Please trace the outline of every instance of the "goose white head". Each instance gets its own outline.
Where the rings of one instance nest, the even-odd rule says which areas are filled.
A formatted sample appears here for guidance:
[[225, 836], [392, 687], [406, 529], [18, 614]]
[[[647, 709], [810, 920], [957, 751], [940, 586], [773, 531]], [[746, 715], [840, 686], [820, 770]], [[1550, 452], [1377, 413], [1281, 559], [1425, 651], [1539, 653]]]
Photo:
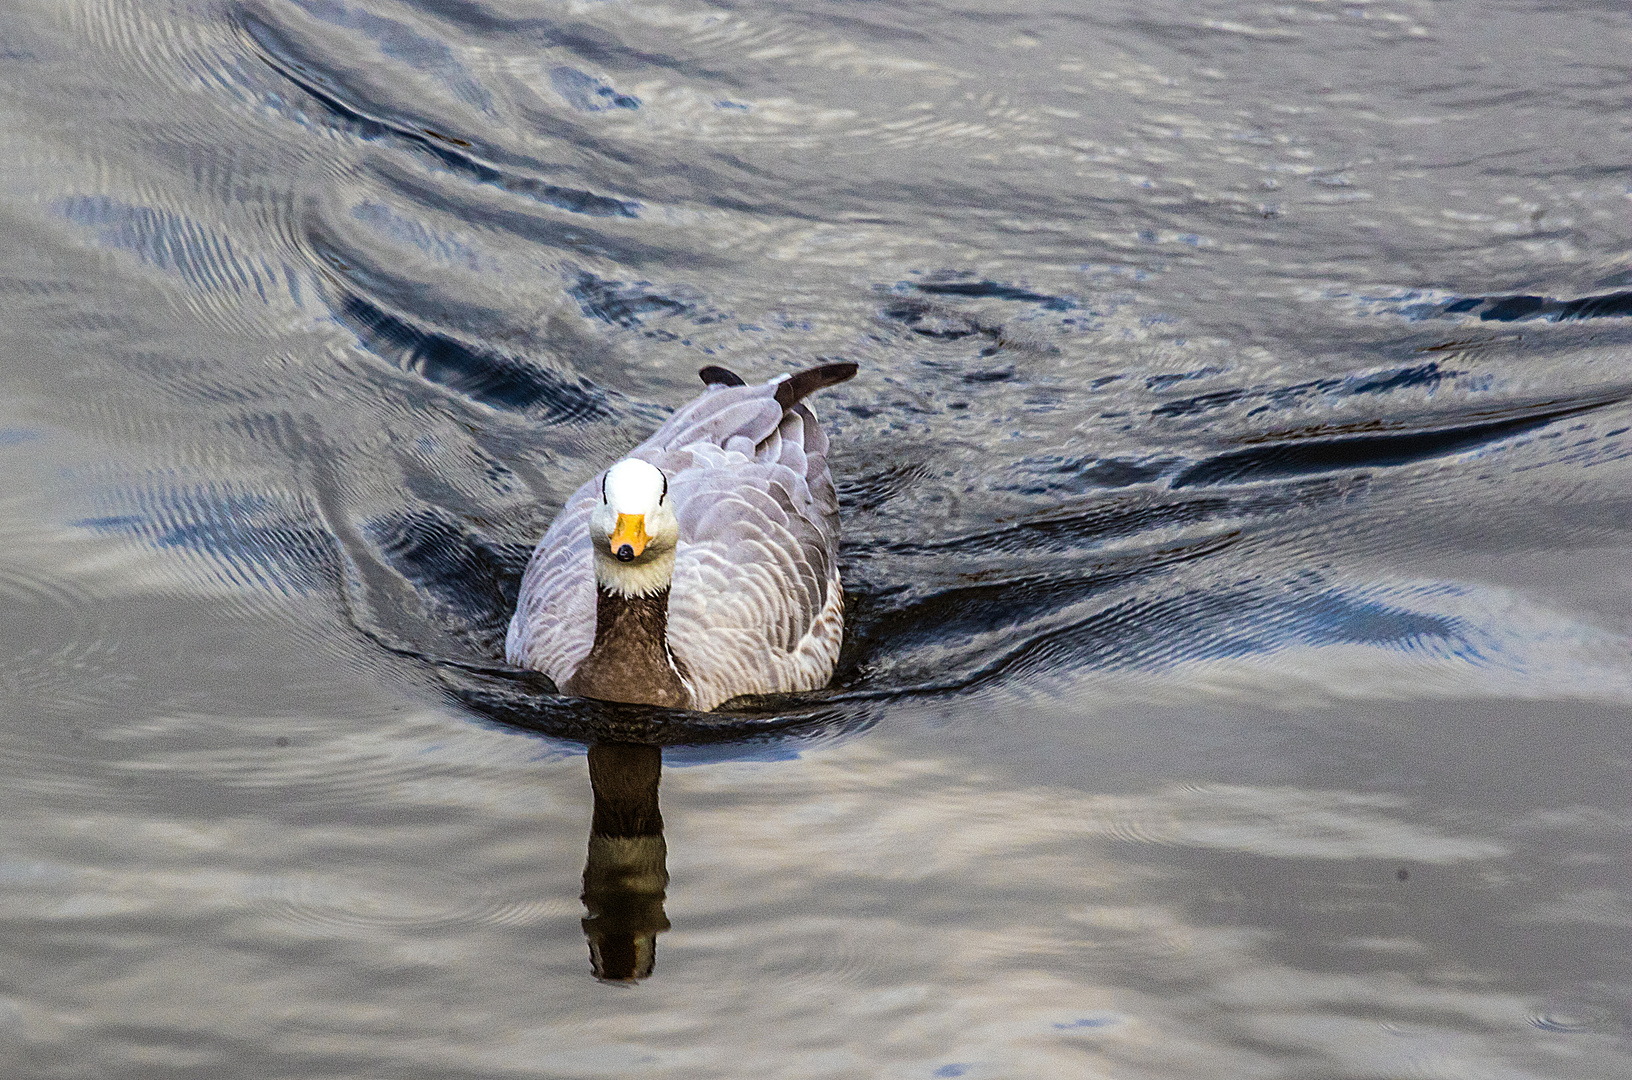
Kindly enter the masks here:
[[629, 458], [617, 462], [603, 475], [601, 501], [592, 514], [590, 526], [597, 581], [608, 590], [628, 597], [648, 595], [670, 585], [679, 530], [664, 473], [644, 460]]

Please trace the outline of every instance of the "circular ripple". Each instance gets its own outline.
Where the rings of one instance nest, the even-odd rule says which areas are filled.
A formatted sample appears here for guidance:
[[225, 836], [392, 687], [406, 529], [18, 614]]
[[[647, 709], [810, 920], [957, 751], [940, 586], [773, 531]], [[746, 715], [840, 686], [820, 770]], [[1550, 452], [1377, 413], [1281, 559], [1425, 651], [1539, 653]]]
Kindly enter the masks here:
[[[897, 961], [895, 937], [900, 929], [892, 922], [806, 918], [755, 926], [752, 919], [732, 934], [732, 947], [715, 953], [712, 933], [683, 933], [674, 945], [683, 941], [692, 954], [689, 963], [698, 963], [705, 954], [716, 963], [742, 963], [792, 987], [790, 1002], [812, 1003], [851, 999], [858, 994], [887, 983], [886, 968]], [[659, 938], [659, 952], [663, 949], [663, 938]]]
[[469, 880], [452, 876], [419, 874], [411, 882], [330, 875], [308, 875], [279, 879], [261, 891], [251, 906], [259, 913], [286, 926], [319, 930], [442, 931], [490, 925], [509, 927], [525, 926], [561, 916], [560, 905], [541, 900], [499, 897], [483, 890], [473, 890]]
[[1526, 1016], [1527, 1023], [1539, 1030], [1562, 1034], [1616, 1034], [1624, 1032], [1632, 1025], [1632, 1017], [1625, 1002], [1615, 1002], [1606, 994], [1565, 996], [1546, 1003], [1538, 1010]]
[[56, 715], [82, 711], [85, 707], [116, 697], [123, 684], [108, 668], [116, 637], [108, 613], [88, 590], [75, 582], [49, 577], [43, 573], [14, 567], [0, 569], [0, 606], [7, 614], [0, 626], [0, 689], [11, 702]]
[[1592, 1031], [1597, 1029], [1590, 1018], [1565, 1014], [1539, 1013], [1527, 1017], [1529, 1023], [1541, 1030], [1564, 1033], [1579, 1033]]

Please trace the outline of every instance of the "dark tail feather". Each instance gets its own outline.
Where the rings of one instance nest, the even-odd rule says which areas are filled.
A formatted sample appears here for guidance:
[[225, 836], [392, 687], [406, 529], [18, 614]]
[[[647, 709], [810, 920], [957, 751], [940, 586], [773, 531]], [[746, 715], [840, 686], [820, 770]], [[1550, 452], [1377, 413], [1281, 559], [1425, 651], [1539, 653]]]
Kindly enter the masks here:
[[745, 380], [733, 372], [720, 366], [709, 365], [699, 369], [699, 376], [705, 384], [712, 386], [717, 385], [731, 387], [741, 386], [745, 385]]
[[858, 372], [858, 365], [852, 362], [843, 362], [823, 365], [799, 372], [777, 384], [774, 396], [779, 405], [785, 410], [817, 390], [843, 382], [853, 377]]

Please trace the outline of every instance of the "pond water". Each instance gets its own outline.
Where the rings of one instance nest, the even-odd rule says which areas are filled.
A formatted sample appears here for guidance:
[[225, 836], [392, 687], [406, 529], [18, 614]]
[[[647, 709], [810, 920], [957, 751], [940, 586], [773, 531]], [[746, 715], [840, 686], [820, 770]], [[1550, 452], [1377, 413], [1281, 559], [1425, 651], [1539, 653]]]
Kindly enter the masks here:
[[[18, 0], [0, 20], [0, 790], [0, 1062], [7, 1077], [1360, 1077], [1623, 1078], [1632, 1068], [1632, 20], [1606, 0], [729, 2], [494, 0]], [[700, 716], [594, 706], [503, 668], [502, 637], [527, 553], [567, 494], [698, 392], [706, 363], [762, 379], [822, 359], [855, 360], [860, 377], [817, 398], [842, 498], [850, 634], [833, 688]]]

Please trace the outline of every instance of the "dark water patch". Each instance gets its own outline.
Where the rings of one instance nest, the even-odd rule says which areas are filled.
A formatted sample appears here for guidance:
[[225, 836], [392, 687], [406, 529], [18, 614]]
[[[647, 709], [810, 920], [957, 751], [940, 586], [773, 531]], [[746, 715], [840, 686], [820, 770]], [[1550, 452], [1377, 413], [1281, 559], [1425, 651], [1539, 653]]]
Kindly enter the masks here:
[[902, 325], [914, 333], [927, 338], [943, 341], [954, 341], [977, 335], [996, 338], [1001, 331], [1001, 326], [988, 326], [973, 316], [945, 308], [939, 305], [911, 298], [894, 298], [880, 310], [884, 318]]
[[625, 329], [639, 326], [646, 315], [656, 312], [667, 314], [690, 315], [696, 311], [695, 304], [654, 291], [649, 282], [626, 283], [601, 279], [590, 273], [581, 271], [568, 292], [577, 302], [585, 315]]
[[1090, 457], [1072, 458], [1054, 456], [1022, 460], [1017, 464], [1038, 476], [1039, 480], [1011, 487], [1022, 494], [1044, 494], [1052, 492], [1079, 492], [1091, 489], [1122, 488], [1155, 481], [1177, 463], [1176, 458], [1131, 459]]
[[1213, 392], [1167, 403], [1152, 410], [1152, 416], [1188, 416], [1226, 407], [1236, 402], [1256, 395], [1255, 391], [1243, 389], [1232, 389]]
[[512, 39], [533, 39], [544, 45], [556, 44], [553, 37], [560, 24], [556, 19], [525, 16], [508, 16], [477, 0], [418, 0], [406, 6], [423, 11], [429, 16], [456, 29], [487, 35], [503, 36]]
[[1113, 488], [1152, 482], [1174, 463], [1169, 459], [1158, 459], [1153, 461], [1110, 459], [1093, 459], [1091, 464], [1077, 463], [1077, 467], [1062, 467], [1061, 471], [1070, 471], [1085, 485], [1090, 487]]
[[1022, 288], [990, 281], [971, 282], [936, 282], [912, 283], [911, 287], [919, 292], [930, 295], [978, 298], [988, 298], [1037, 304], [1046, 311], [1069, 311], [1078, 309], [1078, 303], [1070, 298], [1047, 295]]
[[[979, 315], [915, 296], [902, 295], [901, 290], [910, 289], [931, 296], [990, 298], [1039, 304], [1044, 310], [1057, 311], [1076, 310], [1076, 301], [988, 281], [972, 282], [901, 283], [894, 288], [875, 286], [876, 290], [890, 294], [879, 315], [923, 338], [949, 342], [977, 336], [987, 338], [991, 343], [980, 351], [980, 357], [992, 356], [1005, 347], [1037, 348], [1036, 343], [1005, 334], [1003, 324], [984, 320]], [[982, 377], [986, 374], [976, 372], [965, 379], [970, 382], [999, 381], [1001, 376]]]
[[73, 521], [73, 525], [100, 533], [122, 535], [154, 547], [195, 552], [210, 557], [230, 583], [278, 593], [302, 592], [321, 587], [333, 572], [328, 539], [314, 526], [312, 508], [303, 500], [226, 485], [208, 484], [139, 488], [123, 491], [113, 501], [112, 512]]
[[1548, 306], [1546, 298], [1535, 296], [1513, 296], [1486, 300], [1471, 299], [1458, 301], [1447, 305], [1446, 310], [1448, 314], [1478, 313], [1482, 321], [1499, 321], [1508, 322], [1534, 318]]
[[391, 143], [432, 158], [440, 164], [479, 183], [486, 184], [561, 210], [592, 217], [638, 218], [638, 203], [552, 183], [514, 171], [516, 163], [500, 163], [507, 155], [491, 147], [478, 147], [475, 141], [439, 131], [430, 125], [390, 118], [361, 103], [367, 95], [347, 85], [344, 79], [304, 53], [288, 37], [257, 17], [245, 14], [239, 22], [266, 64], [347, 127], [350, 133], [362, 141]]
[[1583, 298], [1563, 302], [1557, 318], [1558, 321], [1599, 318], [1632, 316], [1632, 292], [1621, 292]]
[[531, 413], [552, 423], [583, 423], [613, 415], [602, 392], [582, 377], [567, 376], [481, 346], [466, 343], [448, 333], [426, 329], [355, 294], [344, 294], [335, 316], [354, 331], [366, 348], [404, 371], [493, 408]]
[[1465, 338], [1439, 342], [1432, 345], [1418, 347], [1416, 351], [1421, 353], [1452, 352], [1462, 354], [1487, 351], [1502, 346], [1515, 344], [1521, 340], [1520, 335], [1514, 333], [1478, 338]]
[[[450, 331], [510, 340], [518, 337], [518, 329], [507, 310], [455, 297], [420, 278], [403, 272], [402, 266], [388, 262], [390, 254], [370, 250], [330, 224], [314, 210], [305, 214], [295, 238], [313, 268], [344, 295], [363, 294], [378, 307], [407, 311], [434, 310], [437, 322]], [[331, 312], [343, 306], [343, 302], [327, 297]], [[352, 214], [352, 220], [367, 222], [368, 215]]]
[[596, 112], [614, 108], [634, 110], [640, 107], [639, 99], [630, 95], [621, 94], [604, 82], [574, 68], [556, 65], [550, 72], [551, 86], [576, 109], [588, 112]]
[[1538, 320], [1565, 322], [1591, 319], [1632, 317], [1632, 290], [1609, 293], [1566, 300], [1536, 295], [1520, 295], [1458, 298], [1441, 304], [1415, 305], [1403, 311], [1408, 317], [1417, 319], [1456, 316], [1474, 316], [1482, 321], [1515, 322]]
[[[508, 618], [519, 584], [523, 552], [490, 540], [443, 510], [406, 510], [361, 523], [352, 516], [342, 471], [345, 460], [313, 422], [291, 426], [286, 439], [306, 463], [325, 557], [326, 584], [333, 590], [342, 616], [354, 632], [389, 654], [424, 663], [483, 670], [496, 664], [500, 649], [500, 624]], [[463, 546], [451, 550], [439, 547], [448, 540]]]
[[469, 76], [446, 41], [424, 35], [407, 23], [370, 12], [359, 6], [342, 3], [337, 0], [290, 0], [312, 17], [339, 28], [359, 31], [374, 41], [382, 55], [401, 61], [436, 77], [459, 97], [491, 114], [491, 96]]
[[[565, 252], [588, 258], [606, 259], [627, 267], [671, 263], [678, 253], [659, 244], [617, 236], [575, 219], [565, 219], [543, 210], [534, 213], [518, 206], [505, 206], [469, 199], [454, 199], [442, 188], [385, 157], [367, 161], [363, 168], [405, 198], [438, 215], [449, 215], [484, 231], [491, 230], [536, 245], [547, 252]], [[688, 256], [686, 261], [692, 265], [708, 265], [712, 260], [706, 255]]]
[[1177, 383], [1196, 380], [1212, 375], [1221, 373], [1222, 369], [1215, 367], [1209, 366], [1193, 371], [1146, 377], [1145, 388], [1151, 391], [1164, 390]]
[[1457, 376], [1463, 372], [1442, 370], [1436, 361], [1351, 380], [1343, 388], [1348, 394], [1378, 394], [1408, 388], [1436, 389], [1443, 379]]
[[1232, 388], [1168, 402], [1152, 410], [1152, 416], [1169, 417], [1193, 416], [1248, 400], [1263, 400], [1271, 407], [1283, 407], [1311, 395], [1327, 395], [1342, 396], [1387, 393], [1404, 389], [1436, 390], [1442, 381], [1466, 374], [1461, 371], [1443, 369], [1438, 361], [1429, 362], [1372, 373], [1319, 379], [1278, 387]]
[[911, 491], [917, 483], [932, 476], [930, 470], [924, 464], [902, 463], [858, 475], [835, 477], [835, 486], [842, 510], [849, 512], [870, 512]]
[[268, 302], [272, 291], [285, 292], [286, 275], [267, 261], [255, 259], [237, 250], [231, 238], [178, 212], [130, 204], [110, 196], [79, 195], [60, 198], [54, 205], [55, 212], [68, 221], [93, 229], [102, 244], [133, 253], [145, 263], [175, 273], [203, 292], [253, 294]]
[[1271, 589], [1257, 583], [1173, 595], [1132, 597], [1065, 626], [1034, 637], [989, 665], [968, 681], [965, 688], [1082, 666], [1097, 670], [1154, 669], [1180, 662], [1197, 662], [1265, 655], [1296, 645], [1312, 646], [1358, 644], [1406, 652], [1424, 651], [1478, 661], [1482, 651], [1461, 619], [1414, 611], [1367, 596], [1353, 596], [1312, 581], [1278, 584]]
[[694, 58], [680, 59], [671, 54], [626, 44], [605, 30], [586, 22], [564, 22], [558, 19], [504, 15], [478, 0], [418, 0], [412, 5], [425, 11], [429, 16], [458, 30], [503, 38], [509, 41], [531, 41], [540, 48], [557, 49], [572, 53], [592, 65], [610, 69], [642, 70], [652, 68], [669, 70], [690, 80], [705, 80], [741, 87], [740, 73], [727, 66], [716, 67]]
[[[1030, 576], [941, 590], [916, 601], [902, 602], [896, 590], [870, 594], [859, 589], [847, 596], [846, 635], [833, 685], [876, 693], [903, 692], [923, 693], [965, 688], [990, 681], [987, 651], [979, 642], [1006, 633], [1034, 632], [1059, 614], [1104, 593], [1162, 574], [1181, 564], [1215, 555], [1239, 542], [1240, 532], [1232, 531], [1189, 543], [1135, 552], [1102, 561], [1068, 576]], [[913, 665], [912, 653], [928, 655], [927, 665]], [[878, 672], [892, 670], [887, 680]], [[961, 663], [952, 655], [963, 654]]]
[[1424, 429], [1328, 438], [1305, 436], [1218, 455], [1195, 464], [1174, 478], [1171, 487], [1240, 483], [1327, 472], [1398, 466], [1466, 451], [1624, 400], [1624, 395], [1581, 402], [1551, 403], [1517, 415]]
[[994, 529], [956, 535], [933, 541], [902, 541], [876, 545], [876, 551], [860, 555], [894, 558], [966, 556], [972, 564], [984, 556], [1003, 554], [1069, 554], [1083, 551], [1083, 546], [1153, 530], [1189, 526], [1213, 520], [1231, 511], [1232, 501], [1223, 497], [1189, 497], [1178, 500], [1134, 496], [1101, 501], [1075, 513], [1024, 519]]
[[500, 543], [436, 507], [405, 511], [370, 521], [359, 528], [361, 535], [375, 546], [380, 559], [395, 569], [409, 585], [427, 617], [437, 623], [441, 633], [465, 637], [473, 655], [500, 655], [511, 612], [515, 609], [520, 580], [533, 545]]

